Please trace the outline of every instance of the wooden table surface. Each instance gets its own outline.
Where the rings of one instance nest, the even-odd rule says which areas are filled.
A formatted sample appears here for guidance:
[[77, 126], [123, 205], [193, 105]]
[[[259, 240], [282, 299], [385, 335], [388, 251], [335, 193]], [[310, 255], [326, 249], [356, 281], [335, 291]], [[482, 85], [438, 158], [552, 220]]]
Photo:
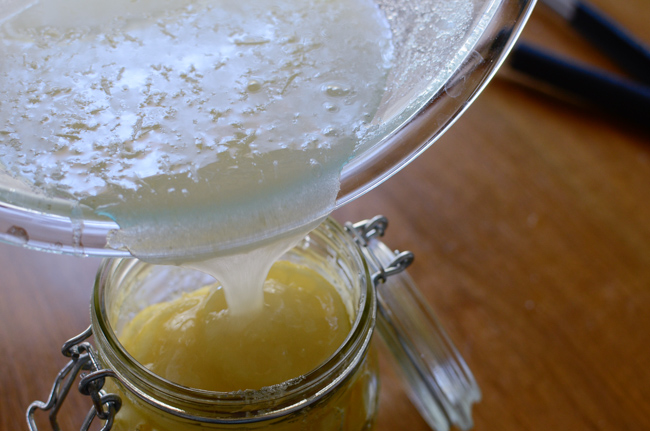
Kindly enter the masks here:
[[[484, 395], [474, 409], [475, 430], [650, 430], [650, 132], [596, 111], [585, 109], [512, 82], [501, 74], [445, 136], [396, 177], [334, 214], [340, 221], [361, 219], [382, 213], [392, 222], [385, 241], [393, 248], [409, 249], [417, 255], [411, 273], [472, 370]], [[0, 431], [25, 430], [24, 410], [33, 399], [44, 399], [58, 370], [65, 362], [58, 351], [63, 341], [87, 327], [89, 294], [99, 259], [57, 256], [0, 244]], [[615, 67], [545, 9], [538, 7], [522, 37], [555, 51], [615, 71]], [[378, 431], [428, 429], [408, 401], [390, 369], [384, 371]], [[650, 2], [646, 0], [593, 0], [595, 4], [650, 44]], [[62, 413], [62, 429], [77, 430], [88, 401], [74, 396]]]

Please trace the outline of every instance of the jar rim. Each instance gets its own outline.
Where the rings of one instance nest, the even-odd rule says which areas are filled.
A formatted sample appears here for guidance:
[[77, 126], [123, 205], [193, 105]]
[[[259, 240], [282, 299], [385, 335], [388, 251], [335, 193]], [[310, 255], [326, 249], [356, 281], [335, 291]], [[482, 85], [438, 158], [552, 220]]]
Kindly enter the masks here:
[[138, 266], [154, 265], [131, 258], [110, 258], [103, 261], [96, 276], [91, 305], [91, 324], [103, 365], [113, 370], [116, 378], [128, 391], [147, 403], [168, 413], [189, 419], [212, 423], [248, 423], [284, 416], [309, 405], [325, 396], [354, 373], [364, 358], [374, 330], [376, 314], [376, 299], [367, 264], [355, 242], [338, 222], [329, 218], [306, 237], [317, 238], [334, 246], [333, 250], [345, 250], [349, 261], [361, 275], [360, 283], [365, 281], [365, 286], [360, 285], [357, 312], [350, 331], [345, 340], [331, 356], [315, 369], [282, 383], [257, 390], [246, 390], [230, 392], [211, 391], [183, 386], [166, 379], [152, 372], [130, 355], [122, 345], [113, 329], [107, 314], [105, 295], [108, 284], [112, 282], [112, 277], [120, 271], [127, 273]]

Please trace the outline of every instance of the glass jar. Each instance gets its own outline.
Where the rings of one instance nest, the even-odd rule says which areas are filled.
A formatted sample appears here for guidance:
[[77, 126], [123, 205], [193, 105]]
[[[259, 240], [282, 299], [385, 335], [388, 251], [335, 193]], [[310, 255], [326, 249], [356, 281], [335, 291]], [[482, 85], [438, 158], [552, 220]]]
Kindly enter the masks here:
[[[236, 392], [213, 392], [181, 386], [158, 376], [134, 359], [119, 342], [119, 333], [141, 310], [153, 304], [172, 300], [209, 283], [209, 277], [197, 271], [173, 266], [154, 265], [133, 259], [113, 258], [104, 261], [97, 275], [91, 306], [91, 327], [63, 345], [63, 354], [73, 358], [58, 376], [48, 402], [35, 402], [29, 408], [27, 417], [31, 430], [36, 431], [34, 413], [36, 409], [52, 410], [51, 420], [56, 430], [56, 415], [77, 373], [84, 369], [91, 370], [80, 379], [79, 390], [93, 399], [93, 406], [81, 430], [87, 429], [95, 416], [106, 421], [102, 430], [126, 431], [243, 430], [266, 428], [273, 430], [341, 430], [356, 431], [372, 429], [376, 418], [378, 399], [378, 366], [372, 340], [375, 327], [402, 371], [409, 396], [429, 425], [437, 431], [447, 431], [452, 424], [463, 430], [472, 427], [471, 407], [480, 397], [480, 392], [470, 371], [404, 270], [414, 258], [410, 252], [393, 252], [377, 239], [386, 229], [387, 219], [379, 217], [343, 227], [330, 218], [280, 259], [307, 266], [337, 289], [353, 322], [351, 332], [332, 356], [311, 372], [275, 386]], [[95, 338], [95, 348], [85, 341], [92, 333]]]
[[308, 266], [332, 284], [339, 293], [354, 323], [345, 341], [329, 359], [311, 372], [281, 384], [255, 391], [251, 390], [225, 393], [194, 389], [181, 386], [157, 376], [135, 360], [120, 344], [118, 337], [122, 329], [138, 312], [155, 303], [169, 301], [210, 283], [210, 278], [198, 271], [172, 266], [153, 265], [133, 259], [110, 259], [103, 262], [97, 277], [91, 308], [92, 324], [99, 361], [114, 372], [115, 379], [107, 380], [106, 390], [113, 391], [121, 397], [122, 405], [112, 428], [118, 431], [146, 430], [173, 431], [201, 429], [230, 430], [267, 428], [271, 430], [339, 430], [358, 431], [372, 428], [377, 407], [378, 371], [375, 354], [370, 347], [376, 314], [376, 299], [367, 268], [351, 239], [338, 224], [327, 222], [284, 255], [281, 259]]

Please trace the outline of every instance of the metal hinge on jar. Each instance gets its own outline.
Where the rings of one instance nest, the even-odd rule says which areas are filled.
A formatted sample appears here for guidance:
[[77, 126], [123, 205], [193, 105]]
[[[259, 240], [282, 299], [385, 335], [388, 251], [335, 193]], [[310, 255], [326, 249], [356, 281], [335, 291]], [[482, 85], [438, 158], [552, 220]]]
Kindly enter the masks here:
[[388, 225], [387, 217], [381, 216], [376, 217], [353, 224], [349, 222], [345, 224], [345, 228], [353, 237], [355, 241], [360, 247], [367, 262], [377, 271], [370, 275], [374, 286], [386, 282], [387, 277], [400, 273], [410, 266], [414, 259], [413, 253], [409, 251], [399, 252], [395, 252], [394, 259], [385, 266], [374, 253], [373, 248], [369, 247], [370, 241], [383, 236]]
[[105, 421], [100, 431], [109, 431], [112, 427], [114, 418], [121, 406], [121, 398], [115, 394], [109, 394], [102, 390], [106, 377], [115, 377], [112, 370], [102, 369], [91, 344], [85, 341], [92, 335], [92, 328], [88, 327], [84, 332], [69, 340], [62, 346], [62, 354], [71, 359], [57, 375], [47, 402], [36, 401], [31, 404], [27, 411], [27, 421], [31, 431], [37, 431], [34, 415], [37, 409], [49, 411], [49, 418], [51, 426], [54, 431], [60, 431], [57, 419], [58, 413], [78, 375], [82, 375], [78, 387], [81, 393], [90, 397], [93, 403], [81, 427], [81, 431], [88, 431], [95, 417]]

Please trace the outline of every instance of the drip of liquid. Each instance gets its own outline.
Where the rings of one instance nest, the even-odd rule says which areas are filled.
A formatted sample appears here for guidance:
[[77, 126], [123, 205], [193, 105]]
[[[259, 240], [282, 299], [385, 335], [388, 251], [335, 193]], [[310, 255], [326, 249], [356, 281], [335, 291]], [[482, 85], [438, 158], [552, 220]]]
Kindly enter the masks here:
[[342, 167], [351, 158], [380, 102], [392, 56], [389, 25], [371, 0], [258, 0], [250, 3], [237, 0], [117, 0], [110, 2], [82, 0], [39, 0], [0, 22], [0, 165], [15, 178], [46, 195], [78, 202], [78, 207], [115, 220], [121, 228], [108, 236], [109, 245], [149, 262], [184, 264], [209, 272], [224, 284], [230, 302], [260, 304], [262, 281], [272, 261], [327, 216], [334, 206]]
[[294, 234], [274, 241], [243, 253], [220, 256], [202, 261], [184, 263], [183, 266], [201, 271], [210, 275], [219, 280], [224, 288], [224, 294], [231, 315], [241, 316], [262, 310], [264, 302], [264, 295], [261, 289], [270, 269], [279, 257], [295, 245], [301, 240], [305, 233], [301, 230]]

